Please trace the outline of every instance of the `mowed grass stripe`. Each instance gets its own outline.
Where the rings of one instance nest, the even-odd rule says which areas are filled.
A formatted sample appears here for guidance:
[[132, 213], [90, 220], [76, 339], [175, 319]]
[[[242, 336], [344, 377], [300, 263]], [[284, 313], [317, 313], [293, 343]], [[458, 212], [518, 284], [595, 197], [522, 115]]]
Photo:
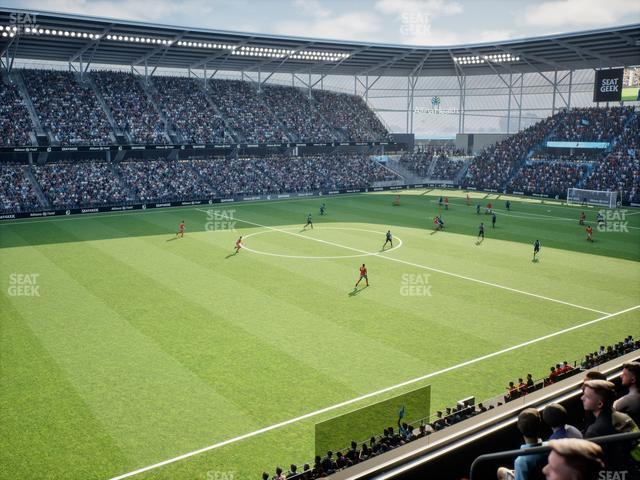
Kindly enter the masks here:
[[[322, 297], [314, 294], [302, 296], [304, 292], [279, 299], [269, 292], [270, 288], [287, 289], [292, 293], [301, 282], [294, 276], [281, 279], [277, 270], [256, 268], [248, 256], [240, 256], [233, 259], [237, 263], [231, 274], [206, 262], [196, 263], [195, 259], [205, 258], [197, 253], [197, 244], [192, 237], [169, 244], [188, 244], [192, 258], [183, 251], [185, 247], [176, 246], [173, 252], [163, 237], [152, 239], [145, 237], [110, 244], [105, 253], [121, 259], [128, 265], [153, 278], [182, 297], [214, 312], [223, 312], [232, 324], [253, 333], [273, 346], [284, 350], [312, 368], [330, 375], [340, 366], [345, 364], [356, 355], [365, 355], [369, 352], [375, 351], [386, 357], [396, 358], [409, 365], [418, 360], [400, 351], [391, 349], [376, 343], [357, 333], [342, 329], [331, 321], [331, 317], [326, 315], [328, 306]], [[371, 381], [349, 375], [341, 378], [346, 390], [349, 384], [354, 391], [367, 391]], [[315, 337], [307, 335], [297, 336], [296, 331], [308, 332], [310, 328], [324, 333], [327, 345], [319, 344]], [[304, 309], [298, 303], [316, 303], [315, 313]], [[334, 357], [330, 360], [317, 352], [326, 350], [329, 344]], [[253, 268], [249, 284], [240, 262], [244, 262], [248, 271]], [[155, 261], [160, 255], [163, 259], [162, 265]]]
[[[121, 448], [132, 455], [132, 462], [175, 454], [175, 439], [180, 437], [186, 428], [190, 430], [189, 437], [195, 442], [207, 441], [217, 434], [222, 436], [238, 428], [250, 428], [255, 425], [238, 409], [192, 372], [167, 354], [152, 340], [141, 333], [82, 285], [91, 282], [100, 282], [99, 273], [86, 268], [90, 261], [77, 245], [71, 248], [30, 247], [28, 256], [22, 257], [20, 265], [11, 265], [11, 261], [4, 260], [9, 268], [40, 272], [41, 294], [39, 301], [24, 297], [15, 297], [14, 303], [20, 308], [30, 327], [94, 413]], [[175, 400], [188, 398], [191, 422], [186, 425], [182, 408]], [[217, 418], [211, 415], [212, 410], [226, 412], [225, 416]], [[113, 301], [135, 302], [135, 294], [130, 297]], [[77, 264], [83, 260], [85, 267]]]
[[[488, 296], [485, 291], [469, 288], [459, 288], [466, 282], [446, 277], [440, 279], [440, 289], [434, 297], [405, 297], [401, 296], [402, 275], [408, 271], [415, 275], [423, 273], [420, 269], [408, 268], [404, 265], [395, 265], [372, 257], [379, 266], [376, 288], [362, 293], [363, 299], [352, 315], [344, 314], [336, 317], [342, 319], [346, 328], [353, 328], [351, 318], [360, 316], [365, 318], [368, 325], [354, 331], [362, 335], [371, 335], [378, 324], [385, 326], [378, 338], [383, 342], [394, 342], [394, 347], [400, 351], [404, 349], [404, 339], [395, 332], [393, 322], [402, 322], [404, 335], [404, 324], [415, 325], [416, 330], [422, 329], [421, 334], [410, 338], [429, 340], [429, 336], [435, 333], [455, 332], [460, 335], [461, 341], [491, 351], [500, 345], [510, 344], [510, 338], [497, 339], [493, 330], [477, 324], [470, 326], [468, 320], [477, 314], [476, 307], [485, 303], [487, 308], [501, 303], [500, 298], [504, 298], [504, 293]], [[299, 305], [304, 309], [317, 304], [317, 298], [321, 299], [321, 312], [327, 309], [323, 299], [332, 298], [337, 311], [348, 313], [349, 304], [355, 304], [345, 293], [352, 290], [353, 273], [359, 263], [342, 261], [333, 261], [325, 265], [315, 265], [311, 269], [306, 262], [298, 260], [269, 260], [264, 263], [265, 268], [255, 268], [259, 272], [276, 269], [276, 265], [298, 265], [297, 274], [308, 274], [313, 282], [296, 296]], [[572, 325], [589, 314], [565, 314], [567, 307], [562, 305], [551, 307], [564, 322], [549, 321], [549, 310], [535, 314], [530, 313], [541, 299], [524, 299], [507, 304], [503, 311], [492, 316], [497, 331], [503, 331], [505, 326], [515, 323], [522, 326], [521, 334], [534, 334], [540, 331], [538, 321], [549, 328], [556, 328], [560, 324]], [[297, 284], [295, 280], [290, 288], [281, 284], [276, 288], [269, 287], [269, 294], [290, 301], [292, 288]], [[472, 297], [476, 308], [460, 301], [460, 290]], [[218, 239], [217, 234], [193, 235], [190, 240], [204, 238]], [[325, 285], [331, 287], [325, 294], [317, 285], [317, 279], [324, 279]], [[280, 242], [286, 252], [290, 238], [282, 233]], [[333, 287], [342, 279], [345, 283], [342, 295]], [[179, 249], [176, 254], [200, 256], [195, 252]], [[270, 283], [255, 279], [256, 288]], [[313, 244], [317, 242], [293, 239], [295, 243], [307, 243]], [[345, 274], [334, 275], [337, 264]], [[432, 332], [435, 325], [441, 325], [442, 332]], [[384, 295], [376, 295], [374, 291], [384, 292]], [[443, 309], [447, 309], [447, 315], [442, 315]], [[422, 371], [424, 367], [421, 363], [418, 371]], [[353, 264], [351, 268], [344, 266], [348, 263]], [[375, 264], [369, 263], [370, 268], [375, 268]], [[388, 310], [391, 304], [395, 310]], [[285, 278], [282, 274], [276, 278]], [[314, 235], [310, 230], [307, 235]], [[432, 362], [439, 358], [431, 358]]]
[[1, 321], [0, 350], [0, 363], [2, 367], [0, 380], [0, 479], [13, 480], [19, 478], [69, 478], [69, 465], [73, 466], [74, 475], [78, 478], [92, 479], [105, 478], [112, 472], [113, 464], [129, 464], [130, 452], [123, 451], [115, 442], [64, 372], [30, 329], [22, 311], [9, 302], [3, 294], [0, 298]]
[[[347, 384], [335, 381], [289, 353], [287, 347], [261, 338], [251, 331], [243, 329], [234, 324], [233, 317], [244, 308], [237, 301], [232, 278], [224, 282], [229, 288], [228, 292], [221, 284], [219, 275], [202, 280], [216, 286], [211, 291], [207, 285], [193, 296], [183, 295], [185, 290], [192, 289], [192, 282], [199, 283], [198, 270], [202, 268], [188, 258], [169, 251], [161, 252], [164, 263], [156, 261], [159, 257], [157, 250], [167, 242], [164, 237], [141, 237], [124, 244], [118, 240], [106, 242], [94, 241], [83, 244], [98, 267], [108, 275], [118, 275], [118, 270], [127, 270], [127, 282], [112, 287], [108, 292], [98, 289], [92, 292], [107, 301], [134, 293], [135, 302], [122, 302], [117, 306], [118, 312], [144, 333], [155, 340], [176, 359], [213, 386], [239, 409], [259, 417], [263, 422], [265, 418], [275, 421], [282, 415], [282, 408], [276, 404], [264, 406], [263, 396], [276, 395], [281, 387], [293, 377], [304, 379], [296, 385], [302, 392], [319, 384], [326, 385], [325, 393], [340, 395], [353, 393]], [[136, 257], [144, 251], [146, 256], [138, 262], [142, 265], [156, 265], [156, 270], [142, 269], [125, 254], [118, 244], [130, 250], [132, 246]], [[192, 238], [181, 240], [184, 247], [192, 242], [191, 249], [195, 245]]]
[[[135, 475], [134, 478], [153, 479], [187, 478], [189, 472], [225, 471], [248, 478], [256, 472], [273, 469], [273, 465], [286, 465], [292, 458], [309, 458], [314, 453], [307, 453], [305, 457], [300, 455], [286, 457], [278, 455], [265, 467], [257, 463], [257, 459], [255, 455], [247, 460], [257, 465], [252, 471], [248, 465], [240, 463], [234, 464], [226, 460], [236, 456], [236, 447], [249, 449], [253, 454], [260, 452], [258, 440], [262, 438], [265, 445], [276, 445], [288, 450], [292, 447], [282, 439], [290, 439], [286, 432], [292, 430], [299, 431], [301, 437], [305, 429], [312, 436], [313, 419], [307, 419], [300, 422], [225, 446], [150, 471]], [[533, 372], [536, 379], [543, 375], [534, 372], [541, 371], [546, 373], [545, 360], [536, 355], [542, 344], [534, 343], [515, 350], [503, 353], [499, 356], [458, 369], [431, 377], [432, 393], [440, 395], [443, 385], [451, 396], [448, 404], [469, 394], [468, 388], [474, 388], [478, 399], [485, 399], [496, 392], [486, 393], [491, 381], [504, 375], [507, 379], [516, 371]], [[607, 343], [611, 343], [622, 337], [623, 333], [637, 328], [640, 310], [636, 310], [572, 331], [570, 337], [565, 335], [555, 336], [544, 340], [544, 353], [554, 358], [571, 358], [572, 348], [590, 341], [596, 338]], [[432, 398], [432, 410], [438, 407], [440, 400]], [[615, 324], [605, 324], [610, 320], [616, 320]]]

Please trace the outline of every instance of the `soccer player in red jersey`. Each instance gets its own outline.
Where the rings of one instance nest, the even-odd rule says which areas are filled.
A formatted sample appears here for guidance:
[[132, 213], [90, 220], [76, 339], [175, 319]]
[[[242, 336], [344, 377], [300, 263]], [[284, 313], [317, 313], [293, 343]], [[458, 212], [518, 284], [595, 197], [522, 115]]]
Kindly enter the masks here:
[[360, 270], [360, 276], [358, 281], [355, 285], [356, 289], [357, 288], [361, 280], [364, 279], [366, 283], [366, 286], [369, 286], [368, 280], [367, 271], [365, 264], [363, 263], [359, 270]]
[[241, 242], [242, 240], [242, 236], [240, 236], [236, 242], [235, 246], [236, 254], [238, 253], [242, 246]]
[[579, 225], [584, 225], [585, 219], [586, 219], [586, 215], [585, 212], [581, 212], [579, 220]]
[[185, 223], [183, 219], [179, 225], [179, 230], [176, 234], [176, 237], [180, 236], [180, 238], [183, 238], [184, 234], [185, 227]]
[[470, 204], [470, 198], [468, 192], [466, 195], [466, 203], [468, 207]]
[[593, 230], [591, 226], [589, 224], [586, 229], [587, 237], [587, 241], [593, 242], [592, 236]]
[[446, 198], [445, 196], [444, 200], [445, 210], [448, 210], [449, 201], [447, 196]]

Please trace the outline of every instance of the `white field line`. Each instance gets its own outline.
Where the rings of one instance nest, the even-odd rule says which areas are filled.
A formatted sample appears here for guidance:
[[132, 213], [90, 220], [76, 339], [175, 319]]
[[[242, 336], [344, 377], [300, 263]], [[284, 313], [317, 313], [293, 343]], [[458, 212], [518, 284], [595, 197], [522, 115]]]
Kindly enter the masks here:
[[[45, 218], [28, 218], [0, 221], [0, 227], [4, 225], [40, 223], [55, 221], [64, 221], [86, 219], [104, 218], [126, 216], [138, 213], [138, 214], [145, 213], [145, 214], [158, 213], [179, 209], [183, 211], [194, 210], [202, 210], [193, 205], [186, 205], [182, 206], [130, 210], [123, 212], [119, 211], [113, 212], [105, 212], [81, 214], [66, 216], [53, 216]], [[350, 194], [328, 195], [308, 197], [301, 197], [265, 200], [246, 201], [210, 204], [203, 204], [198, 206], [205, 206], [209, 205], [212, 208], [222, 209], [226, 208], [228, 210], [237, 207], [249, 205], [262, 204], [284, 203], [294, 201], [309, 201], [313, 200], [320, 201], [327, 198], [347, 198], [367, 194], [367, 192], [361, 192], [360, 193]], [[368, 192], [369, 193], [381, 193], [379, 192]]]
[[276, 429], [281, 428], [360, 401], [443, 374], [455, 370], [471, 365], [496, 356], [534, 344], [562, 334], [567, 333], [640, 308], [640, 304], [617, 312], [608, 314], [602, 317], [558, 331], [491, 353], [433, 372], [354, 398], [275, 424], [199, 449], [181, 455], [155, 464], [151, 465], [111, 478], [110, 480], [120, 480], [134, 476], [202, 453], [220, 448]]
[[[498, 208], [494, 208], [492, 209], [498, 212], [503, 212], [500, 214], [507, 216], [526, 219], [543, 221], [548, 220], [559, 220], [577, 222], [578, 218], [561, 217], [542, 213], [538, 213], [520, 212], [520, 215], [512, 213], [510, 212], [506, 214], [507, 210]], [[626, 213], [625, 211], [625, 215], [628, 216], [640, 214], [640, 212], [636, 212]], [[635, 229], [640, 229], [640, 227], [628, 226], [627, 224], [626, 228]], [[430, 200], [431, 203], [438, 203], [438, 200]], [[459, 205], [450, 204], [450, 206], [454, 206], [459, 207], [463, 205]], [[481, 207], [482, 211], [486, 207]], [[544, 207], [542, 204], [537, 206]], [[552, 206], [557, 207], [556, 204]], [[481, 216], [485, 214], [482, 212]]]
[[[439, 269], [388, 256], [376, 254], [377, 257], [392, 261], [435, 272], [473, 282], [533, 297], [589, 311], [605, 315], [610, 313], [599, 310], [575, 304], [533, 293], [494, 283]], [[273, 227], [268, 226], [234, 217], [234, 220], [251, 225], [276, 231], [290, 235], [306, 239], [357, 252], [363, 254], [370, 254], [370, 252], [328, 241]], [[207, 211], [199, 208], [198, 210], [206, 213]]]

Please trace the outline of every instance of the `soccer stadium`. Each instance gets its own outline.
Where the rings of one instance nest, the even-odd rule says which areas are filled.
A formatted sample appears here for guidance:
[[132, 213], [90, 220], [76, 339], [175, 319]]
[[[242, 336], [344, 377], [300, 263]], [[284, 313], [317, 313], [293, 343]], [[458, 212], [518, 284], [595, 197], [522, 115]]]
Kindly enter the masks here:
[[[628, 480], [640, 478], [640, 11], [635, 2], [577, 0], [500, 2], [279, 0], [214, 3], [242, 15], [236, 23], [216, 22], [212, 5], [190, 0], [166, 10], [168, 2], [96, 2], [0, 2], [0, 479], [191, 479], [222, 480], [403, 479]], [[482, 8], [505, 29], [498, 39], [468, 25], [483, 22]], [[512, 11], [538, 26], [504, 20]], [[297, 21], [275, 22], [280, 12]]]

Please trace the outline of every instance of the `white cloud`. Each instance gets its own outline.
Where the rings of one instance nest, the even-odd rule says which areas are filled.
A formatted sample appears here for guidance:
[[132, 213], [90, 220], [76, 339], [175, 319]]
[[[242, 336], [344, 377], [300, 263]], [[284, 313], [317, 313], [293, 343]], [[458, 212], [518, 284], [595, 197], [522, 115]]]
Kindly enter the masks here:
[[294, 6], [298, 9], [310, 16], [323, 18], [327, 17], [331, 14], [331, 10], [327, 8], [318, 0], [294, 0]]
[[586, 27], [605, 26], [619, 23], [632, 23], [637, 22], [637, 15], [640, 11], [640, 2], [636, 1], [620, 0], [553, 0], [538, 3], [525, 9], [521, 18], [524, 25], [547, 28], [568, 27]]
[[275, 26], [274, 33], [286, 35], [320, 38], [368, 41], [376, 39], [382, 29], [383, 25], [382, 19], [372, 13], [366, 12], [348, 12], [339, 15], [310, 20], [291, 20], [278, 22]]
[[394, 14], [401, 15], [405, 13], [413, 13], [417, 12], [426, 15], [450, 15], [462, 13], [463, 9], [461, 4], [455, 1], [443, 0], [378, 0], [375, 4], [375, 8], [385, 14]]

